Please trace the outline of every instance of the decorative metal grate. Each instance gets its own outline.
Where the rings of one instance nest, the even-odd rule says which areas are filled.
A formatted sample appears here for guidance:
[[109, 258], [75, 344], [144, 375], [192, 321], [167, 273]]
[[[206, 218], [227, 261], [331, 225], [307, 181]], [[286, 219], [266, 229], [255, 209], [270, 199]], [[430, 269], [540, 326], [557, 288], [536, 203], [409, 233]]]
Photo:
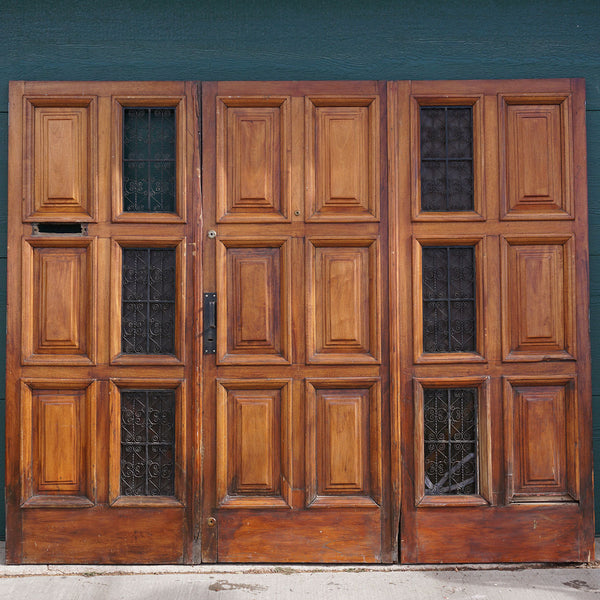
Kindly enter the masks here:
[[174, 496], [175, 450], [175, 390], [153, 390], [129, 390], [121, 392], [121, 467], [120, 482], [121, 496]]
[[122, 333], [121, 344], [123, 353], [162, 354], [174, 354], [175, 324], [175, 297], [176, 269], [175, 250], [160, 248], [123, 248], [122, 282]]
[[477, 388], [457, 388], [455, 389], [424, 389], [424, 463], [425, 495], [465, 495], [478, 493], [477, 458]]
[[475, 257], [473, 247], [452, 246], [446, 247], [423, 247], [422, 254], [423, 310], [423, 342], [424, 352], [430, 353], [475, 351], [476, 347]]
[[176, 168], [176, 120], [174, 108], [123, 108], [123, 194], [124, 212], [175, 212]]
[[472, 108], [460, 106], [436, 107], [421, 107], [420, 112], [421, 178], [421, 211], [468, 211], [474, 209], [473, 160], [472, 155], [473, 141]]

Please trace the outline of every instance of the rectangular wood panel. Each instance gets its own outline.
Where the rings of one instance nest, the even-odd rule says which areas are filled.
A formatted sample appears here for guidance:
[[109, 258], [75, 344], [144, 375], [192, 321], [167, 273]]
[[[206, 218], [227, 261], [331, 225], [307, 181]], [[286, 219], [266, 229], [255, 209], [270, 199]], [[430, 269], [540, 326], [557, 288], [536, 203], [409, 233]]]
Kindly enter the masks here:
[[290, 355], [289, 289], [288, 254], [286, 239], [271, 240], [241, 239], [224, 239], [218, 241], [218, 293], [223, 309], [218, 311], [218, 327], [217, 348], [219, 361], [223, 363], [246, 364], [288, 363]]
[[93, 362], [95, 353], [94, 243], [91, 239], [67, 240], [29, 238], [24, 242], [23, 281], [23, 335], [22, 357], [23, 363], [49, 364], [89, 364]]
[[30, 98], [26, 100], [25, 110], [27, 134], [25, 152], [32, 155], [33, 159], [26, 174], [26, 188], [29, 192], [26, 199], [24, 216], [30, 220], [56, 220], [75, 219], [87, 221], [94, 219], [96, 156], [95, 145], [96, 115], [95, 98], [90, 97], [74, 98]]
[[554, 378], [522, 379], [507, 377], [505, 381], [505, 393], [507, 428], [507, 497], [509, 501], [552, 501], [577, 499], [575, 446], [576, 410], [574, 395], [575, 391], [574, 381]]
[[572, 237], [560, 238], [530, 236], [526, 238], [503, 238], [503, 332], [504, 360], [532, 361], [550, 359], [574, 359], [573, 289], [572, 272], [569, 266], [572, 260], [573, 242]]
[[379, 107], [377, 98], [358, 98], [344, 97], [330, 98], [308, 97], [306, 101], [306, 135], [308, 148], [306, 157], [307, 221], [376, 221], [379, 217]]
[[380, 409], [379, 386], [377, 380], [342, 379], [314, 380], [308, 379], [306, 391], [306, 466], [307, 504], [314, 507], [353, 506], [373, 506], [381, 502], [381, 466]]
[[24, 554], [28, 563], [55, 564], [167, 564], [184, 562], [181, 540], [183, 534], [182, 507], [158, 508], [120, 508], [118, 515], [113, 507], [98, 505], [84, 510], [78, 509], [62, 509], [59, 515], [41, 510], [28, 510], [23, 518]]
[[284, 222], [290, 219], [290, 189], [288, 161], [290, 131], [289, 114], [289, 99], [285, 97], [253, 98], [234, 98], [220, 97], [217, 106], [218, 119], [217, 142], [217, 222]]
[[378, 363], [380, 346], [380, 322], [379, 255], [377, 239], [347, 238], [341, 239], [308, 239], [307, 252], [307, 295], [307, 346], [309, 363]]
[[289, 473], [287, 460], [290, 452], [290, 393], [288, 380], [226, 380], [218, 382], [217, 429], [217, 443], [221, 449], [217, 465], [217, 493], [220, 506], [226, 508], [288, 507], [289, 497]]
[[570, 165], [570, 104], [567, 97], [530, 98], [524, 97], [501, 97], [501, 118], [504, 122], [504, 153], [506, 196], [504, 200], [504, 217], [513, 219], [550, 218], [571, 218], [572, 212]]
[[94, 497], [95, 477], [94, 457], [95, 445], [95, 387], [84, 381], [64, 380], [59, 387], [53, 387], [50, 381], [26, 380], [21, 383], [21, 398], [23, 419], [23, 435], [21, 443], [21, 454], [23, 462], [22, 504], [29, 507], [44, 506], [49, 507], [92, 506]]

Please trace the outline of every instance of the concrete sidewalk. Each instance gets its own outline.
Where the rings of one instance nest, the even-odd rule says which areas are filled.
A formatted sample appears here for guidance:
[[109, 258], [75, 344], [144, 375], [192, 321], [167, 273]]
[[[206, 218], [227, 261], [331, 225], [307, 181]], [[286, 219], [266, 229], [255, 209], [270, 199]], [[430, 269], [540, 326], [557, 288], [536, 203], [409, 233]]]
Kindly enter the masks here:
[[343, 600], [413, 600], [429, 599], [504, 600], [508, 599], [547, 600], [590, 598], [600, 599], [600, 564], [557, 567], [545, 567], [538, 565], [430, 566], [292, 566], [270, 565], [135, 566], [45, 565], [27, 566], [7, 566], [0, 554], [0, 600], [31, 600], [249, 600], [257, 598], [282, 600], [300, 598]]

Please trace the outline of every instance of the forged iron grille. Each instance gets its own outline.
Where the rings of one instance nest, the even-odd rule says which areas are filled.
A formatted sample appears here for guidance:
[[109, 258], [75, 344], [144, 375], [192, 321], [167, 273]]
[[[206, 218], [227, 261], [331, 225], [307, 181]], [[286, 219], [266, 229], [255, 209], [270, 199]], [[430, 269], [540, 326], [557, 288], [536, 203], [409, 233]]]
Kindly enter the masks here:
[[175, 390], [129, 390], [121, 392], [121, 459], [120, 488], [122, 496], [174, 496], [175, 446]]
[[477, 388], [454, 388], [450, 389], [424, 389], [424, 471], [426, 495], [466, 495], [478, 493], [477, 458]]

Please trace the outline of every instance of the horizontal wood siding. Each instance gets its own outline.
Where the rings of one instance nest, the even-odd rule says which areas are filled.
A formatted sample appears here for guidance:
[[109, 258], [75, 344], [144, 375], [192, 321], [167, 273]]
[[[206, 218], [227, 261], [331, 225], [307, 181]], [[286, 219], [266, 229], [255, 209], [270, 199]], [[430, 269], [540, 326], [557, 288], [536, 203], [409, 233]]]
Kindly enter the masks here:
[[[590, 231], [591, 318], [597, 525], [600, 521], [600, 234], [600, 120], [600, 12], [596, 3], [588, 0], [472, 3], [467, 8], [462, 0], [433, 0], [429, 3], [341, 1], [291, 3], [272, 0], [233, 0], [229, 2], [182, 0], [174, 6], [149, 2], [125, 7], [119, 0], [60, 0], [43, 4], [33, 0], [23, 0], [0, 7], [0, 188], [0, 465], [4, 464], [4, 390], [6, 281], [7, 131], [8, 80], [206, 80], [381, 79], [388, 80], [582, 77], [586, 79]], [[0, 507], [4, 506], [4, 471], [0, 468]], [[4, 513], [0, 508], [0, 532], [4, 532]]]

